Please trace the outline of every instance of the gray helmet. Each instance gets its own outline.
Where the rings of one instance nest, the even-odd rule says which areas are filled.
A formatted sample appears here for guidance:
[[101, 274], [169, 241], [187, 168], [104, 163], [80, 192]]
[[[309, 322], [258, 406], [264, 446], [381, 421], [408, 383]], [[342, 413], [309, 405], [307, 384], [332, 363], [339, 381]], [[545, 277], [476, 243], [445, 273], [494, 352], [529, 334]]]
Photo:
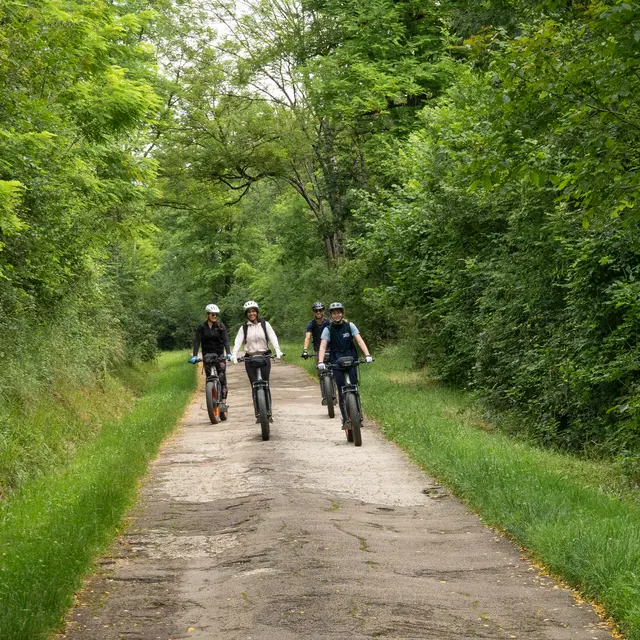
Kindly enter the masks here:
[[339, 302], [332, 302], [329, 306], [329, 312], [331, 312], [335, 310], [340, 310], [344, 313], [345, 309], [343, 304]]
[[208, 304], [205, 309], [206, 313], [209, 313], [220, 314], [220, 310], [218, 306], [214, 304]]
[[313, 303], [312, 308], [313, 311], [323, 311], [324, 309], [325, 308], [323, 303], [319, 301], [317, 301]]

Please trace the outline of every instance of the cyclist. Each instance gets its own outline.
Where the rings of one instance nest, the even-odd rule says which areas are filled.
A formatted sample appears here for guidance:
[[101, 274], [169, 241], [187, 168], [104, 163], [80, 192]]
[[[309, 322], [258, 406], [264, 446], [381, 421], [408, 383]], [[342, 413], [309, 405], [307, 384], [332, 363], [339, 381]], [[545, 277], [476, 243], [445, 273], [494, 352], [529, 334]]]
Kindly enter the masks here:
[[[189, 362], [196, 363], [199, 349], [202, 345], [203, 360], [206, 354], [213, 353], [219, 356], [223, 356], [226, 350], [227, 360], [231, 360], [231, 353], [228, 332], [224, 324], [218, 320], [220, 314], [220, 310], [216, 304], [208, 304], [205, 309], [208, 318], [197, 326], [194, 339], [193, 355]], [[226, 361], [222, 360], [217, 363], [213, 363], [211, 366], [215, 367], [219, 378], [222, 392], [222, 402], [226, 403], [227, 394], [226, 367]], [[206, 376], [210, 375], [210, 367], [204, 362]]]
[[[276, 358], [280, 359], [283, 355], [276, 335], [269, 322], [259, 317], [259, 304], [254, 301], [248, 301], [242, 306], [247, 320], [239, 329], [235, 341], [231, 357], [232, 363], [237, 364], [237, 356], [243, 344], [245, 344], [245, 354], [249, 356], [270, 354], [269, 343], [274, 347]], [[271, 365], [271, 360], [266, 357], [264, 366], [260, 367], [263, 380], [269, 380]], [[251, 366], [245, 360], [245, 368], [252, 386], [257, 378], [256, 368]]]
[[[301, 357], [305, 359], [309, 358], [308, 347], [312, 338], [315, 355], [316, 363], [318, 362], [318, 354], [320, 346], [321, 336], [324, 329], [330, 325], [329, 320], [324, 315], [324, 304], [319, 301], [315, 301], [312, 306], [313, 317], [309, 322], [307, 326], [306, 331], [303, 349]], [[322, 404], [326, 405], [328, 401], [325, 396], [324, 388], [321, 383]]]
[[[329, 355], [331, 363], [335, 364], [338, 359], [346, 356], [358, 358], [356, 342], [365, 356], [367, 364], [373, 361], [368, 348], [355, 325], [345, 320], [344, 315], [345, 309], [343, 304], [339, 302], [334, 302], [329, 305], [331, 320], [330, 325], [323, 330], [318, 355], [318, 370], [322, 371], [325, 367], [324, 358], [326, 351], [330, 347]], [[344, 429], [347, 423], [342, 388], [345, 383], [345, 372], [336, 366], [333, 371], [338, 391], [340, 408], [342, 419], [342, 428]], [[351, 382], [357, 385], [357, 366], [348, 370]]]
[[313, 337], [313, 345], [316, 356], [316, 362], [320, 346], [321, 336], [324, 329], [330, 325], [329, 320], [324, 315], [324, 310], [325, 308], [322, 302], [317, 301], [312, 304], [313, 319], [307, 325], [302, 355], [305, 360], [309, 357], [308, 348], [310, 342]]

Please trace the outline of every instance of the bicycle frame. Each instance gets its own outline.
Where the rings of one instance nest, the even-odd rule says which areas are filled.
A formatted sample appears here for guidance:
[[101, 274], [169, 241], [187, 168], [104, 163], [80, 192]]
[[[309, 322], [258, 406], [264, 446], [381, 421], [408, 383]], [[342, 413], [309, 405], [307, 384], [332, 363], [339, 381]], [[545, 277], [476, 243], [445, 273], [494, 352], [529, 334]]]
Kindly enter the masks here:
[[[324, 377], [329, 377], [333, 378], [333, 372], [331, 367], [327, 366], [324, 370], [318, 372], [319, 374], [319, 379], [322, 397], [324, 397], [323, 391], [323, 387], [322, 382]], [[326, 352], [324, 360], [325, 364], [329, 365], [329, 354]], [[315, 357], [317, 362], [318, 353], [312, 353], [307, 355], [311, 358]]]
[[353, 359], [352, 363], [348, 367], [342, 366], [339, 362], [327, 365], [327, 369], [332, 369], [336, 367], [344, 371], [345, 377], [345, 383], [341, 388], [341, 393], [344, 405], [346, 405], [346, 398], [349, 394], [353, 394], [356, 399], [356, 404], [361, 421], [363, 417], [359, 392], [357, 384], [351, 382], [349, 374], [349, 369], [356, 367], [367, 362], [363, 359]]
[[271, 417], [272, 413], [271, 408], [271, 397], [269, 383], [267, 380], [263, 380], [261, 370], [259, 367], [256, 370], [257, 377], [255, 381], [252, 385], [252, 392], [254, 404], [254, 407], [256, 407], [256, 394], [257, 390], [261, 388], [265, 389], [265, 399], [266, 397], [268, 415]]
[[[260, 366], [256, 366], [256, 379], [252, 384], [252, 397], [257, 418], [257, 409], [256, 394], [257, 390], [261, 388], [265, 389], [265, 395], [268, 414], [271, 419], [272, 413], [272, 409], [271, 396], [269, 382], [263, 379]], [[252, 358], [268, 358], [273, 359], [276, 357], [272, 354], [264, 354], [266, 355], [254, 356], [245, 356], [241, 358], [238, 358], [238, 362], [248, 361], [251, 362]]]
[[346, 404], [346, 398], [348, 394], [354, 394], [355, 396], [359, 415], [362, 421], [363, 417], [362, 411], [359, 392], [357, 384], [351, 383], [348, 369], [344, 369], [345, 379], [345, 386], [344, 384], [341, 390], [345, 404]]
[[[219, 356], [215, 358], [208, 358], [209, 362], [205, 363], [203, 357], [198, 360], [203, 362], [203, 372], [206, 376], [206, 382], [217, 380], [219, 380], [219, 377], [217, 369], [214, 365], [225, 360], [224, 356]], [[209, 374], [206, 373], [207, 369], [207, 364], [209, 365]]]

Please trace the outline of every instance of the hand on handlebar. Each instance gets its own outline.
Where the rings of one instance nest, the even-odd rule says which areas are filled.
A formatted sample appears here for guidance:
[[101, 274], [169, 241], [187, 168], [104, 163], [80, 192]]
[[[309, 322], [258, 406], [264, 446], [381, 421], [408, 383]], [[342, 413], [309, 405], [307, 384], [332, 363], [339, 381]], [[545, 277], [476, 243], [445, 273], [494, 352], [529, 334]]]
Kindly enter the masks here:
[[278, 349], [277, 351], [276, 349], [276, 353], [275, 355], [276, 359], [280, 359], [283, 357], [284, 353]]
[[301, 357], [305, 359], [305, 360], [309, 358], [309, 354], [307, 349], [303, 349], [301, 356]]
[[188, 362], [192, 364], [196, 364], [199, 360], [199, 358], [195, 355], [191, 357]]
[[238, 361], [237, 354], [233, 353], [230, 358], [231, 362], [234, 364], [238, 364]]
[[373, 361], [373, 359], [371, 355], [366, 355], [365, 358], [365, 362], [368, 363], [372, 363]]
[[320, 362], [319, 364], [318, 362], [317, 369], [320, 371], [324, 371], [326, 368], [326, 366], [324, 362]]

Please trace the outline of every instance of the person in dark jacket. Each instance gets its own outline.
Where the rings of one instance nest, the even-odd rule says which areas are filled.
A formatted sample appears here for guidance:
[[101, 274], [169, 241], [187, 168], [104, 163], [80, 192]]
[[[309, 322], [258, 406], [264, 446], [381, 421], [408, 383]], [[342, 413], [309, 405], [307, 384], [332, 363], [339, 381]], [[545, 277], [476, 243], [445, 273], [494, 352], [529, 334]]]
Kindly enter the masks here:
[[[193, 352], [193, 356], [189, 362], [196, 363], [199, 349], [202, 348], [203, 360], [205, 355], [212, 353], [222, 357], [226, 354], [227, 361], [231, 359], [231, 353], [228, 332], [224, 324], [218, 320], [220, 314], [220, 310], [216, 304], [208, 304], [205, 309], [207, 315], [207, 319], [198, 325], [195, 332]], [[227, 394], [226, 363], [223, 359], [218, 362], [211, 365], [216, 368], [217, 373], [220, 380], [223, 402], [226, 402]], [[205, 373], [209, 376], [210, 370], [205, 362]]]

